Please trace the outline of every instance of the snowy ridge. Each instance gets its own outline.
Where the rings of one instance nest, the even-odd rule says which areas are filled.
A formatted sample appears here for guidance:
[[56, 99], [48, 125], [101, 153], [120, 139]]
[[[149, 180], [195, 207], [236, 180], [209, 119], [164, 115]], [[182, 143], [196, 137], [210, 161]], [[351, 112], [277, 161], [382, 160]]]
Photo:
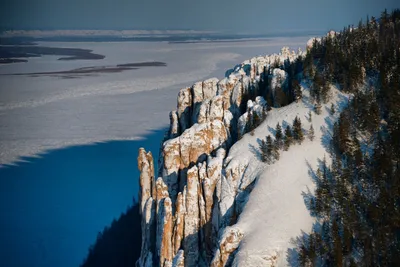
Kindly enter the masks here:
[[[161, 147], [158, 174], [145, 165], [153, 166], [153, 158], [142, 148], [138, 157], [141, 174], [142, 195], [140, 199], [143, 214], [150, 214], [156, 218], [148, 218], [142, 224], [143, 237], [148, 241], [142, 248], [138, 266], [177, 266], [177, 262], [186, 266], [208, 266], [219, 267], [231, 265], [238, 266], [288, 266], [286, 253], [291, 248], [290, 240], [310, 228], [312, 221], [304, 204], [303, 193], [312, 190], [313, 184], [308, 172], [317, 160], [323, 158], [330, 129], [336, 117], [330, 115], [327, 107], [334, 103], [339, 111], [347, 102], [347, 97], [333, 87], [331, 101], [325, 104], [321, 114], [313, 116], [313, 126], [316, 130], [314, 142], [306, 141], [301, 145], [292, 145], [288, 151], [282, 153], [282, 158], [271, 165], [261, 162], [260, 153], [260, 142], [269, 134], [273, 136], [278, 122], [284, 127], [291, 125], [296, 116], [301, 118], [304, 133], [309, 127], [308, 114], [315, 107], [309, 96], [307, 84], [302, 83], [303, 99], [282, 108], [270, 108], [261, 96], [256, 97], [255, 101], [247, 100], [250, 95], [256, 96], [262, 94], [259, 84], [262, 74], [268, 77], [269, 88], [273, 95], [277, 87], [286, 88], [288, 75], [281, 67], [305, 54], [300, 50], [296, 53], [284, 47], [280, 53], [247, 60], [228, 71], [224, 80], [212, 78], [179, 90], [177, 109], [170, 113], [170, 128]], [[246, 134], [248, 123], [256, 118], [265, 119], [259, 127]], [[157, 183], [164, 185], [148, 191], [157, 176]], [[157, 243], [152, 242], [150, 237], [157, 233]], [[154, 200], [156, 205], [146, 204]], [[248, 111], [243, 113], [243, 106]]]
[[[301, 235], [301, 230], [306, 232], [311, 229], [313, 221], [306, 207], [303, 194], [313, 190], [314, 184], [309, 172], [316, 169], [318, 160], [322, 160], [324, 155], [329, 156], [326, 150], [330, 128], [339, 115], [331, 115], [328, 110], [332, 102], [339, 112], [347, 103], [348, 96], [338, 91], [334, 86], [331, 90], [332, 94], [331, 101], [323, 105], [321, 115], [312, 114], [312, 122], [308, 121], [308, 113], [313, 109], [309, 99], [309, 90], [303, 83], [303, 99], [299, 103], [294, 102], [286, 107], [271, 110], [266, 119], [254, 132], [254, 136], [247, 134], [231, 148], [228, 156], [229, 162], [227, 168], [244, 160], [249, 163], [243, 179], [249, 183], [256, 178], [256, 183], [247, 203], [235, 226], [242, 231], [244, 235], [232, 266], [289, 266], [297, 260], [296, 255], [292, 255], [290, 250], [293, 246], [291, 239]], [[281, 151], [281, 158], [270, 166], [260, 161], [254, 148], [259, 149], [259, 140], [264, 139], [266, 135], [274, 136], [274, 130], [278, 122], [285, 128], [287, 124], [291, 125], [296, 115], [301, 119], [303, 129], [306, 133], [312, 123], [315, 131], [315, 139], [311, 142], [307, 137], [301, 145], [292, 145], [288, 151]]]

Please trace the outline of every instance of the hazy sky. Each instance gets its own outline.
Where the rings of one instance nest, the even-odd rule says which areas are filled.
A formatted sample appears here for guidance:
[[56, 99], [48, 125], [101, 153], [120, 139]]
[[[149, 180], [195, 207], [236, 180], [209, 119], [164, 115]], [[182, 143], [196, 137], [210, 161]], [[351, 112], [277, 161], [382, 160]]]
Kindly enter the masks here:
[[360, 18], [365, 18], [367, 14], [378, 16], [384, 8], [391, 9], [400, 6], [400, 0], [284, 0], [278, 1], [270, 0], [153, 0], [11, 0], [0, 0], [0, 24], [1, 28], [24, 29], [183, 29], [229, 31], [248, 33], [261, 33], [275, 31], [312, 29], [310, 30], [340, 29], [349, 24], [356, 24]]

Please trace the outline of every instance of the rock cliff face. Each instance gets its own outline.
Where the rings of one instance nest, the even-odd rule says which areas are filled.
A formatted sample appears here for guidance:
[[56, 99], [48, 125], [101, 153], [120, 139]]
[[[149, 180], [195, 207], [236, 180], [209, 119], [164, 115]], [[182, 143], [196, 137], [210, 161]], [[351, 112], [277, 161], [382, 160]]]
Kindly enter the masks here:
[[158, 176], [156, 180], [152, 154], [143, 149], [139, 150], [138, 163], [140, 171], [140, 199], [142, 222], [142, 247], [141, 256], [137, 263], [138, 266], [216, 266], [224, 266], [229, 263], [243, 236], [239, 229], [232, 227], [240, 213], [254, 182], [246, 173], [248, 163], [245, 158], [239, 162], [230, 160], [226, 153], [234, 142], [245, 133], [245, 126], [250, 118], [256, 115], [260, 117], [265, 116], [267, 105], [258, 87], [262, 75], [266, 76], [272, 89], [277, 86], [285, 86], [287, 74], [276, 66], [282, 66], [288, 61], [294, 61], [303, 52], [295, 53], [283, 48], [280, 53], [263, 57], [256, 57], [242, 63], [229, 72], [228, 76], [220, 80], [214, 78], [206, 80], [180, 90], [177, 101], [177, 110], [170, 112], [170, 127], [161, 146]]

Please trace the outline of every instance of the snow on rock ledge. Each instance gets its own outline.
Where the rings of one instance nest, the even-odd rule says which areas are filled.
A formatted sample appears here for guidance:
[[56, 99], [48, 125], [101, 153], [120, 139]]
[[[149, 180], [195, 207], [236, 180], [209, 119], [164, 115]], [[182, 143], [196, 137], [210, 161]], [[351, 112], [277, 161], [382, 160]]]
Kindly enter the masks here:
[[240, 243], [243, 237], [243, 234], [239, 228], [235, 227], [227, 227], [224, 232], [220, 240], [218, 248], [216, 252], [213, 260], [210, 266], [213, 267], [221, 267], [232, 264], [229, 261], [233, 259], [232, 255], [236, 250], [239, 246]]
[[[240, 159], [229, 156], [225, 158], [238, 134], [238, 121], [245, 120], [250, 116], [243, 116], [241, 109], [245, 103], [252, 116], [257, 115], [261, 118], [265, 115], [266, 103], [262, 97], [258, 97], [253, 101], [246, 102], [249, 95], [257, 95], [260, 76], [264, 70], [272, 74], [270, 78], [275, 86], [285, 86], [286, 72], [274, 68], [276, 63], [283, 65], [287, 61], [295, 60], [302, 52], [296, 53], [284, 47], [279, 54], [253, 58], [237, 66], [222, 80], [211, 78], [180, 90], [177, 100], [177, 109], [170, 113], [170, 128], [162, 144], [159, 162], [158, 178], [155, 182], [153, 157], [142, 148], [139, 152], [138, 164], [140, 169], [142, 228], [142, 252], [137, 266], [187, 266], [223, 266], [231, 260], [244, 235], [239, 227], [229, 227], [235, 223], [243, 208], [258, 176], [249, 157], [245, 156]], [[244, 135], [243, 124], [239, 128], [240, 134]], [[248, 139], [246, 134], [243, 139]]]

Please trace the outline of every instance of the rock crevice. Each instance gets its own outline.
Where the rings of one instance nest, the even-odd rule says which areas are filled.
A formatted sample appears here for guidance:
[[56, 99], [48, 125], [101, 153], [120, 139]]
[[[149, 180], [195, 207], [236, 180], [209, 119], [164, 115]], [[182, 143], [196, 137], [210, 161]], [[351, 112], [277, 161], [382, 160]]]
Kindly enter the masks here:
[[255, 181], [245, 175], [248, 164], [245, 158], [240, 162], [230, 160], [227, 154], [230, 148], [237, 138], [245, 133], [245, 127], [249, 119], [256, 115], [262, 118], [266, 112], [266, 104], [259, 87], [261, 76], [273, 75], [268, 79], [270, 86], [284, 86], [287, 74], [280, 68], [288, 61], [294, 61], [301, 53], [290, 52], [287, 48], [282, 48], [281, 53], [262, 57], [256, 57], [244, 62], [228, 72], [228, 76], [220, 80], [213, 78], [196, 83], [192, 86], [180, 90], [177, 101], [177, 109], [170, 112], [170, 127], [163, 141], [160, 152], [158, 179], [155, 179], [153, 157], [143, 149], [139, 149], [138, 164], [140, 173], [140, 211], [142, 218], [142, 251], [137, 266], [187, 266], [224, 266], [229, 263], [244, 234], [233, 226], [244, 205], [247, 196]]

